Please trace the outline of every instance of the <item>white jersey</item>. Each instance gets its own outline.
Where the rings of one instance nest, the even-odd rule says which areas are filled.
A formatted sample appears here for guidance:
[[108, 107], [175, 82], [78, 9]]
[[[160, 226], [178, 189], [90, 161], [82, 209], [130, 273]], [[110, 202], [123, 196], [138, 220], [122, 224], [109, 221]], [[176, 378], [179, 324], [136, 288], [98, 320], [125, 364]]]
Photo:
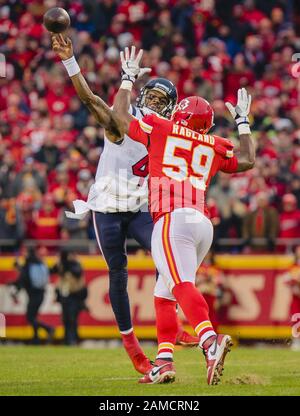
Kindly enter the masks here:
[[[148, 154], [144, 145], [131, 139], [126, 135], [121, 144], [113, 143], [104, 137], [105, 145], [98, 164], [95, 180], [89, 191], [87, 202], [79, 200], [74, 201], [75, 214], [66, 211], [67, 216], [73, 218], [81, 218], [90, 210], [106, 213], [137, 211], [143, 206], [147, 205], [148, 199], [147, 171], [148, 163]], [[130, 106], [129, 112], [139, 119], [143, 117], [145, 113], [138, 108]]]

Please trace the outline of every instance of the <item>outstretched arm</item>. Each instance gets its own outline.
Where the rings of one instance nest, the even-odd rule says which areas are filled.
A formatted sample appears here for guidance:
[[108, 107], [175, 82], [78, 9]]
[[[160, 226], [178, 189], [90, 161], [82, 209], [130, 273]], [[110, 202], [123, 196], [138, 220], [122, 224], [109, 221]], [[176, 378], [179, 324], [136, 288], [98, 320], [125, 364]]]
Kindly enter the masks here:
[[254, 142], [250, 134], [241, 134], [240, 137], [240, 152], [238, 158], [238, 167], [237, 172], [241, 172], [246, 171], [253, 168], [253, 167], [255, 163], [255, 147]]
[[132, 88], [136, 80], [141, 77], [145, 74], [151, 72], [151, 68], [141, 68], [140, 64], [143, 54], [143, 50], [141, 49], [136, 56], [136, 47], [132, 46], [130, 51], [126, 46], [124, 53], [122, 50], [120, 53], [120, 57], [122, 69], [122, 82], [120, 87], [114, 99], [113, 108], [114, 113], [124, 122], [127, 127], [129, 118], [127, 113], [128, 113], [131, 101], [131, 94]]
[[127, 132], [132, 116], [127, 112], [120, 118], [117, 112], [115, 112], [98, 96], [92, 92], [82, 74], [73, 54], [73, 49], [71, 40], [69, 38], [65, 39], [61, 34], [52, 34], [52, 46], [54, 51], [58, 54], [67, 70], [78, 96], [84, 104], [94, 116], [98, 123], [105, 128], [108, 133], [110, 140], [115, 142], [120, 141]]
[[238, 97], [237, 104], [234, 108], [230, 102], [225, 104], [236, 122], [238, 127], [240, 142], [240, 151], [238, 156], [237, 154], [238, 164], [237, 172], [245, 171], [253, 168], [255, 161], [255, 147], [254, 142], [251, 136], [251, 131], [250, 131], [248, 115], [250, 110], [251, 100], [251, 96], [247, 93], [246, 89], [243, 88], [238, 90]]
[[118, 141], [122, 139], [127, 130], [124, 120], [128, 120], [128, 124], [131, 117], [128, 112], [124, 114], [122, 120], [118, 117], [117, 113], [112, 110], [101, 98], [93, 93], [90, 89], [81, 72], [71, 78], [72, 82], [77, 93], [79, 97], [83, 103], [93, 115], [97, 121], [107, 132], [109, 136], [112, 141]]

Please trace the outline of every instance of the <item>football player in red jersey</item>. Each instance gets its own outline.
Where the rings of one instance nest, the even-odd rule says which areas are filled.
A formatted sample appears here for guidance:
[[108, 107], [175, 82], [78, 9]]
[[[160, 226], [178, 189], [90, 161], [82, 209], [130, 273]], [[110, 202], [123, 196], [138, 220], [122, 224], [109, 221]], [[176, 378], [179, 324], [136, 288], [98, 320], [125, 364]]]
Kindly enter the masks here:
[[244, 171], [253, 168], [255, 157], [255, 149], [250, 134], [248, 114], [250, 109], [251, 98], [245, 89], [239, 89], [236, 108], [226, 102], [227, 107], [237, 123], [240, 137], [240, 152], [238, 156], [233, 154], [233, 145], [230, 140], [207, 134], [213, 124], [213, 110], [207, 101], [199, 97], [188, 97], [180, 102], [174, 112], [170, 121], [153, 114], [146, 116], [141, 120], [136, 120], [129, 117], [124, 118], [130, 137], [142, 143], [147, 147], [149, 155], [149, 198], [150, 210], [155, 224], [152, 236], [152, 255], [160, 275], [154, 291], [157, 321], [158, 343], [158, 351], [154, 368], [139, 381], [148, 384], [174, 381], [175, 369], [173, 363], [173, 351], [177, 327], [168, 314], [164, 299], [177, 301], [189, 322], [199, 337], [199, 345], [205, 353], [207, 364], [207, 384], [218, 384], [223, 370], [224, 360], [232, 342], [230, 336], [216, 334], [210, 321], [208, 307], [202, 295], [195, 287], [196, 272], [212, 243], [213, 227], [207, 216], [205, 204], [205, 192], [213, 176], [219, 171], [231, 173]]
[[[189, 322], [199, 337], [199, 345], [205, 353], [207, 365], [207, 381], [209, 385], [218, 383], [222, 374], [225, 357], [232, 343], [230, 336], [226, 335], [216, 334], [210, 321], [208, 307], [202, 295], [195, 287], [196, 271], [209, 249], [212, 241], [213, 227], [206, 215], [205, 200], [205, 192], [213, 176], [219, 171], [230, 173], [246, 171], [254, 166], [255, 158], [255, 147], [251, 138], [248, 116], [252, 99], [245, 89], [240, 89], [238, 93], [237, 106], [225, 103], [238, 126], [240, 142], [240, 150], [238, 155], [233, 154], [233, 145], [230, 140], [207, 134], [213, 124], [213, 110], [207, 101], [199, 97], [188, 97], [180, 102], [174, 112], [170, 121], [153, 114], [149, 115], [140, 120], [119, 111], [110, 113], [111, 121], [115, 126], [115, 131], [121, 138], [123, 131], [147, 147], [149, 155], [149, 206], [155, 223], [152, 238], [152, 255], [161, 276], [157, 281], [154, 294], [157, 321], [158, 351], [154, 367], [139, 381], [146, 384], [172, 382], [175, 378], [175, 368], [173, 362], [173, 351], [177, 329], [176, 323], [168, 313], [168, 301], [172, 299], [178, 302]], [[123, 84], [125, 98], [127, 85]], [[111, 140], [118, 142], [117, 138]]]

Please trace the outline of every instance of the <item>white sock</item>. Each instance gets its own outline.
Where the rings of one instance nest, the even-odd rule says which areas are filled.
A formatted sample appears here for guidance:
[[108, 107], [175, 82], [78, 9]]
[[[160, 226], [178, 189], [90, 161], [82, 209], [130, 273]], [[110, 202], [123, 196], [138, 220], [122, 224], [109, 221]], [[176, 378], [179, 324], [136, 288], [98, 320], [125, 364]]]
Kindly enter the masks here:
[[158, 356], [157, 354], [156, 359], [172, 359], [173, 361], [173, 354], [170, 352], [160, 352], [162, 353], [158, 353]]

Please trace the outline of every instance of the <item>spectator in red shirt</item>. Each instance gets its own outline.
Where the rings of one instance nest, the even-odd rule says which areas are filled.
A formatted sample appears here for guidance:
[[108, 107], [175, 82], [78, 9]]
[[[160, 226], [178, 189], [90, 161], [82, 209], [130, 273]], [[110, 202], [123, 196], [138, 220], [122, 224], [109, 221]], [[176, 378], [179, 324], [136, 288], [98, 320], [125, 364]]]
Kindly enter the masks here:
[[55, 206], [53, 196], [50, 194], [46, 194], [42, 201], [42, 207], [35, 213], [33, 221], [33, 226], [34, 230], [33, 234], [35, 239], [40, 240], [59, 240], [60, 238], [59, 210]]
[[75, 139], [78, 134], [78, 130], [74, 129], [74, 120], [72, 116], [68, 114], [62, 115], [57, 115], [53, 118], [53, 122], [55, 141], [57, 148], [63, 151], [71, 144], [75, 141]]
[[67, 112], [69, 107], [70, 99], [71, 97], [66, 93], [65, 88], [65, 84], [64, 79], [57, 79], [49, 85], [49, 89], [47, 93], [46, 98], [48, 104], [48, 108], [52, 116], [53, 115], [60, 115]]
[[259, 9], [255, 7], [255, 1], [253, 0], [245, 0], [244, 2], [244, 6], [243, 19], [251, 24], [254, 29], [256, 29], [258, 25], [266, 16]]
[[117, 12], [119, 14], [125, 16], [126, 26], [133, 35], [136, 41], [139, 41], [141, 38], [143, 30], [143, 26], [147, 20], [149, 8], [146, 2], [142, 0], [123, 0], [119, 6]]
[[19, 24], [19, 29], [24, 33], [34, 38], [39, 39], [42, 35], [45, 29], [43, 27], [39, 22], [38, 23], [32, 13], [28, 12], [26, 12], [21, 16]]
[[285, 194], [282, 199], [282, 204], [283, 210], [280, 216], [280, 223], [279, 238], [289, 239], [290, 238], [300, 238], [300, 211], [297, 207], [297, 200], [294, 194]]
[[215, 227], [219, 225], [220, 223], [220, 215], [219, 210], [217, 206], [216, 201], [212, 198], [208, 198], [207, 201], [207, 207], [209, 215], [209, 217], [212, 223]]
[[66, 197], [69, 191], [73, 190], [71, 184], [70, 180], [70, 176], [65, 166], [61, 164], [57, 168], [56, 174], [55, 181], [49, 188], [49, 191], [56, 206], [60, 206], [64, 205]]
[[282, 85], [281, 80], [277, 73], [274, 69], [270, 68], [269, 68], [264, 75], [261, 84], [263, 90], [263, 94], [267, 97], [278, 97], [282, 88]]
[[248, 86], [253, 84], [254, 80], [253, 72], [246, 65], [244, 56], [241, 54], [237, 54], [234, 59], [233, 63], [233, 67], [229, 69], [226, 76], [224, 80], [224, 93], [227, 100], [233, 101], [239, 88]]

